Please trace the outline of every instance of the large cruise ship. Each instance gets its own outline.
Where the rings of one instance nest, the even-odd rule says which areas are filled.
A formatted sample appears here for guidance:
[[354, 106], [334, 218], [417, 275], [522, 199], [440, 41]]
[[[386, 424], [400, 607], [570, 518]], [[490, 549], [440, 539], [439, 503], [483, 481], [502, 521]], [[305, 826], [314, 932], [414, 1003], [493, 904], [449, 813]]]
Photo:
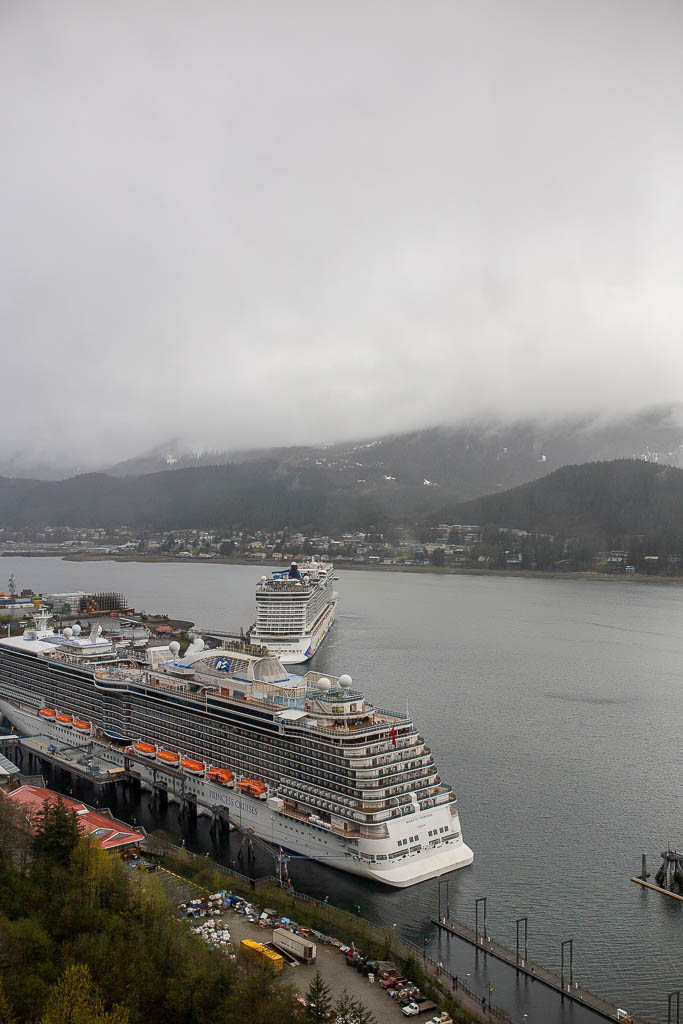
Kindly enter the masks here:
[[333, 677], [310, 671], [304, 676], [292, 675], [269, 651], [242, 642], [209, 649], [199, 637], [181, 654], [177, 642], [133, 655], [95, 627], [87, 636], [76, 627], [55, 634], [44, 613], [21, 636], [0, 639], [0, 710], [23, 734], [47, 736], [51, 742], [91, 743], [94, 756], [135, 768], [144, 785], [179, 778], [183, 788], [167, 783], [168, 794], [179, 792], [209, 814], [226, 807], [234, 820], [268, 842], [342, 870], [401, 888], [472, 864], [473, 854], [463, 840], [455, 794], [441, 779], [428, 746], [407, 715], [373, 706], [347, 675]]
[[300, 566], [293, 562], [289, 570], [274, 571], [271, 577], [262, 576], [256, 590], [257, 620], [250, 631], [251, 642], [267, 647], [284, 664], [294, 664], [308, 661], [313, 656], [324, 640], [335, 619], [338, 596], [333, 587], [334, 571], [331, 564], [313, 560]]

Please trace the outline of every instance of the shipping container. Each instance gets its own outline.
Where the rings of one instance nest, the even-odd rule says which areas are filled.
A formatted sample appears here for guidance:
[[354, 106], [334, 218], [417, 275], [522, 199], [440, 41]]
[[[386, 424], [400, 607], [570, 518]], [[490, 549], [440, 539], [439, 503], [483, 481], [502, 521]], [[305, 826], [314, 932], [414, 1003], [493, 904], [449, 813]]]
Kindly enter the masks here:
[[283, 928], [276, 928], [272, 934], [272, 941], [273, 945], [287, 953], [296, 957], [306, 963], [312, 963], [316, 957], [316, 945], [308, 939], [302, 936]]

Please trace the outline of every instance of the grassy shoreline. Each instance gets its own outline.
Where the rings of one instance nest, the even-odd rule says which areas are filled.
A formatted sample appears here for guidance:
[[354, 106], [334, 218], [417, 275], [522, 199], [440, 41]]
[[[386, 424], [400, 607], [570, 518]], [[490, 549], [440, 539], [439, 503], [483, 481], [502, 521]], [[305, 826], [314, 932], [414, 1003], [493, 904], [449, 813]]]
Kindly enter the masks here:
[[[640, 583], [650, 585], [683, 585], [683, 575], [675, 577], [640, 575], [628, 576], [622, 573], [603, 573], [588, 571], [566, 571], [512, 570], [500, 569], [394, 565], [336, 562], [336, 569], [366, 572], [395, 572], [419, 574], [450, 575], [535, 579], [597, 581], [627, 584]], [[182, 558], [172, 555], [135, 553], [128, 555], [76, 553], [66, 555], [57, 552], [3, 553], [2, 557], [53, 557], [72, 562], [101, 561], [217, 565], [247, 565], [257, 569], [261, 567], [282, 567], [283, 563], [270, 561], [256, 562], [241, 558], [219, 558], [203, 559], [198, 557]]]

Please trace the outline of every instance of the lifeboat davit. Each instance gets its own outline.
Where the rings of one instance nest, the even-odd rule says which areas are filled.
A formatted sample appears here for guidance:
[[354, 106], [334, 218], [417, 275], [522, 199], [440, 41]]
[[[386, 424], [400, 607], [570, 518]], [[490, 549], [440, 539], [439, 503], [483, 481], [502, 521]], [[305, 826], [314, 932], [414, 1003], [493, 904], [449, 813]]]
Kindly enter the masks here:
[[157, 759], [172, 767], [177, 767], [180, 760], [179, 754], [171, 751], [163, 750], [159, 750], [157, 753]]
[[234, 785], [234, 774], [229, 770], [221, 768], [210, 768], [206, 774], [208, 779], [213, 782], [226, 786], [231, 787]]
[[150, 743], [140, 742], [133, 746], [133, 752], [151, 759], [156, 757], [156, 747]]
[[181, 767], [187, 772], [192, 775], [203, 776], [205, 771], [205, 766], [204, 762], [199, 761], [192, 759], [185, 759], [181, 761]]
[[44, 708], [39, 710], [39, 715], [47, 719], [54, 719], [56, 716], [56, 710], [48, 708]]
[[73, 720], [73, 728], [79, 732], [84, 733], [82, 734], [90, 733], [91, 729], [91, 723], [87, 721], [83, 720]]
[[73, 716], [65, 714], [57, 714], [55, 720], [55, 721], [64, 726], [68, 727], [72, 727], [73, 723]]
[[265, 800], [267, 796], [267, 787], [262, 781], [246, 778], [238, 782], [237, 784], [240, 790], [246, 794]]

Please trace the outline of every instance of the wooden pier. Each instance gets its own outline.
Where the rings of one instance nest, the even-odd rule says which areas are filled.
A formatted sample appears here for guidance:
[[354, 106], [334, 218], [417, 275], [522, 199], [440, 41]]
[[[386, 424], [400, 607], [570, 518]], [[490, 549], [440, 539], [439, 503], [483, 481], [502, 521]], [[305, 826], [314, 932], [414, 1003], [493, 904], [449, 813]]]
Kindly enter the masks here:
[[[444, 918], [432, 920], [440, 929], [465, 941], [534, 980], [538, 981], [569, 999], [586, 1007], [608, 1020], [616, 1020], [617, 1007], [607, 1000], [584, 989], [574, 982], [563, 979], [534, 961], [522, 958], [518, 960], [515, 952], [480, 933], [478, 939], [474, 929], [453, 920]], [[650, 1024], [643, 1018], [630, 1014], [630, 1018], [633, 1024]]]

